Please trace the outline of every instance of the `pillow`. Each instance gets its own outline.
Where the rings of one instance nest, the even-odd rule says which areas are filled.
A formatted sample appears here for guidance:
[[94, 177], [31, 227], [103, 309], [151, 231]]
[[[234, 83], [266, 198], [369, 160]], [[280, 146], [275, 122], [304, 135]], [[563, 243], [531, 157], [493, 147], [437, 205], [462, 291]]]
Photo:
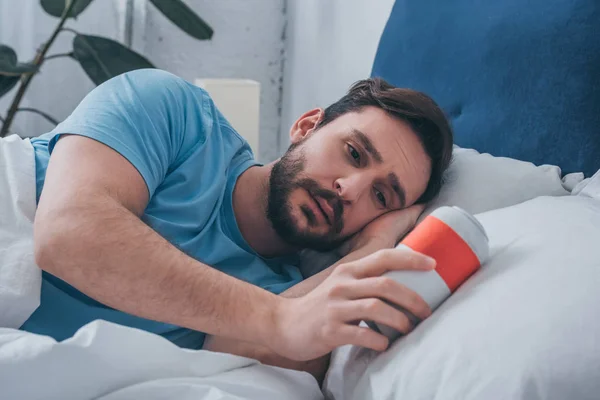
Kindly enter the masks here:
[[[446, 180], [438, 197], [432, 201], [422, 215], [420, 220], [440, 206], [458, 206], [473, 214], [514, 205], [539, 196], [563, 196], [569, 194], [570, 189], [583, 180], [583, 173], [574, 173], [566, 176], [562, 181], [559, 167], [546, 165], [536, 166], [531, 163], [500, 157], [494, 157], [488, 154], [481, 154], [471, 149], [463, 149], [455, 146], [453, 153], [453, 160], [446, 174]], [[301, 255], [300, 269], [304, 277], [310, 276], [335, 263], [339, 258], [336, 252], [322, 253], [311, 251], [304, 251]]]
[[[395, 342], [386, 352], [377, 353], [348, 345], [335, 351], [324, 388], [329, 399], [359, 399], [464, 400], [487, 399], [535, 400], [600, 399], [600, 319], [598, 313], [600, 296], [600, 197], [573, 196], [542, 197], [514, 206], [477, 215], [490, 237], [491, 257], [487, 263], [426, 320], [411, 333]], [[582, 193], [600, 193], [600, 173], [594, 190], [588, 184]]]
[[456, 144], [483, 152], [543, 164], [559, 165], [564, 173], [583, 172], [588, 176], [600, 168], [600, 114], [597, 109], [600, 98], [600, 37], [597, 32], [600, 13], [597, 0], [504, 0], [500, 1], [446, 0], [396, 0], [380, 41], [371, 75], [382, 77], [394, 85], [423, 91], [432, 96], [448, 114], [454, 127]]
[[435, 209], [441, 206], [458, 206], [473, 214], [506, 207], [517, 204], [541, 196], [561, 196], [569, 194], [567, 180], [570, 185], [583, 179], [583, 174], [579, 173], [567, 175], [563, 181], [560, 168], [556, 166], [546, 165], [536, 166], [531, 163], [503, 157], [495, 157], [489, 154], [481, 154], [472, 149], [465, 149], [455, 146], [453, 152], [453, 160], [446, 174], [446, 181], [441, 190], [439, 196], [429, 204], [423, 215], [427, 215]]

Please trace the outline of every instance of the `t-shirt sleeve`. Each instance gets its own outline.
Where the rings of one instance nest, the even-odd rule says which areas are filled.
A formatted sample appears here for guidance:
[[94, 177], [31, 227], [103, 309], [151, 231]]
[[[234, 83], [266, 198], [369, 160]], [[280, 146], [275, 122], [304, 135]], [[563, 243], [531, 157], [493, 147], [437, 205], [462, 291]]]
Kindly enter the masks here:
[[126, 73], [111, 79], [98, 86], [87, 95], [68, 118], [52, 131], [49, 146], [50, 154], [61, 134], [69, 134], [85, 136], [107, 145], [125, 157], [139, 172], [145, 181], [151, 197], [169, 171], [181, 157], [204, 142], [206, 129], [197, 126], [190, 130], [185, 118], [191, 114], [202, 114], [202, 109], [209, 98], [204, 91], [167, 72], [155, 69], [144, 69]]

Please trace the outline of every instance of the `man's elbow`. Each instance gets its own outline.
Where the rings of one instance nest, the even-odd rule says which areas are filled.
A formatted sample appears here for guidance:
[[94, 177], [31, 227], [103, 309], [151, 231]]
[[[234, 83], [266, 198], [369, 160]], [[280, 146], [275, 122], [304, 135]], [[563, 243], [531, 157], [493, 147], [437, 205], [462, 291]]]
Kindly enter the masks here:
[[39, 268], [54, 275], [56, 272], [55, 270], [57, 265], [61, 265], [57, 258], [56, 248], [59, 247], [58, 241], [53, 236], [50, 232], [44, 232], [34, 235], [34, 254], [36, 263]]
[[36, 264], [40, 269], [58, 277], [62, 277], [67, 263], [64, 261], [70, 257], [72, 247], [77, 245], [75, 237], [71, 229], [64, 227], [59, 218], [54, 218], [51, 222], [46, 218], [40, 217], [39, 220], [37, 216], [34, 225], [34, 255]]

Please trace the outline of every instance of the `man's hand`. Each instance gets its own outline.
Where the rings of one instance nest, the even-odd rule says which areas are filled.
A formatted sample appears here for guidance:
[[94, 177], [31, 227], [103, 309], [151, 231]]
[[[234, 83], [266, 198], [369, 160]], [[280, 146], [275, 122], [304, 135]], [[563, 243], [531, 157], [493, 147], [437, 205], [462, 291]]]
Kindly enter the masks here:
[[360, 231], [344, 243], [339, 250], [340, 255], [344, 256], [362, 247], [367, 243], [373, 241], [378, 241], [383, 248], [393, 248], [415, 225], [417, 220], [422, 213], [425, 207], [424, 205], [415, 205], [406, 209], [391, 211], [382, 215], [371, 222]]
[[[299, 361], [282, 356], [272, 349], [253, 343], [225, 338], [225, 337], [208, 335], [203, 346], [205, 350], [228, 353], [256, 359], [267, 365], [271, 365], [280, 367], [308, 372], [314, 376], [321, 385], [329, 365], [329, 354], [315, 359]], [[379, 242], [370, 242], [350, 254], [331, 267], [287, 290], [281, 296], [287, 298], [297, 298], [301, 296], [305, 296], [332, 274], [338, 266], [348, 265], [354, 262], [363, 263], [364, 257], [386, 248]], [[318, 313], [323, 313], [324, 307], [320, 307]], [[353, 321], [347, 325], [355, 325]], [[331, 278], [337, 281], [339, 278]]]
[[[338, 266], [349, 264], [353, 262], [362, 262], [363, 258], [380, 250], [393, 248], [400, 239], [410, 231], [423, 210], [423, 206], [415, 206], [404, 210], [387, 213], [373, 221], [362, 231], [345, 243], [344, 257], [335, 264], [289, 289], [280, 296], [287, 298], [296, 298], [305, 296], [326, 280]], [[329, 364], [329, 354], [312, 360], [297, 361], [282, 356], [271, 349], [257, 344], [225, 338], [225, 337], [208, 335], [203, 346], [204, 350], [230, 353], [259, 360], [264, 364], [308, 372], [314, 376], [320, 384], [323, 380]]]
[[380, 276], [387, 271], [396, 270], [429, 270], [435, 268], [435, 260], [419, 253], [404, 249], [384, 249], [376, 252], [361, 259], [339, 265], [322, 283], [309, 293], [300, 298], [286, 299], [280, 303], [276, 311], [274, 324], [276, 328], [269, 346], [273, 351], [285, 357], [295, 360], [310, 360], [331, 352], [334, 348], [347, 344], [357, 345], [379, 351], [385, 350], [389, 344], [387, 337], [368, 328], [357, 326], [361, 320], [371, 320], [394, 328], [403, 333], [409, 332], [414, 328], [405, 314], [390, 305], [386, 304], [383, 300], [399, 305], [421, 319], [428, 317], [431, 312], [426, 302], [413, 291], [389, 278]]

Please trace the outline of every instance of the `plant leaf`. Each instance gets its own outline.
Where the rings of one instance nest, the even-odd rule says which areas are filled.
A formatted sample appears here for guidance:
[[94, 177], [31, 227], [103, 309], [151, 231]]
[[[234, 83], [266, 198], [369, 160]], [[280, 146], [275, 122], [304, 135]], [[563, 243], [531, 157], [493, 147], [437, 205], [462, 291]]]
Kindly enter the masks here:
[[80, 64], [90, 79], [97, 85], [113, 77], [132, 70], [144, 68], [155, 68], [146, 58], [115, 41], [107, 38], [89, 35], [76, 35], [73, 40], [73, 56]]
[[25, 63], [18, 63], [17, 56], [13, 49], [5, 45], [0, 45], [0, 75], [10, 76], [14, 77], [18, 77], [22, 74], [31, 73], [35, 72], [36, 68], [35, 64]]
[[196, 39], [203, 40], [211, 39], [214, 30], [201, 18], [181, 0], [150, 0], [153, 5], [164, 15], [182, 30]]
[[0, 74], [0, 98], [6, 94], [18, 83], [20, 78], [17, 76], [1, 76]]
[[[67, 4], [69, 0], [40, 0], [41, 5], [45, 12], [52, 16], [60, 18], [65, 10], [68, 4]], [[75, 18], [84, 11], [87, 7], [93, 0], [70, 0], [73, 1], [77, 1], [70, 14], [68, 18]]]

